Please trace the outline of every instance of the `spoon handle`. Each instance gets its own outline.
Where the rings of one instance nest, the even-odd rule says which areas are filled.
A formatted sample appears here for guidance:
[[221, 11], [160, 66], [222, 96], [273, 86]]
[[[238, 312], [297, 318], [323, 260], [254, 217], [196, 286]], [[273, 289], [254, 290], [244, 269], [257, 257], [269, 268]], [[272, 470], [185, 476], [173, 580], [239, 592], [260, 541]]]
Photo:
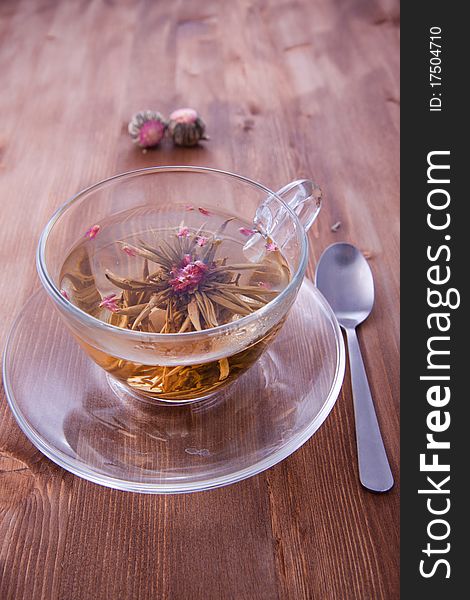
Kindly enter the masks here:
[[366, 373], [356, 332], [354, 328], [345, 328], [348, 343], [356, 429], [357, 448], [360, 480], [363, 486], [375, 492], [386, 492], [392, 487], [394, 482], [378, 423]]

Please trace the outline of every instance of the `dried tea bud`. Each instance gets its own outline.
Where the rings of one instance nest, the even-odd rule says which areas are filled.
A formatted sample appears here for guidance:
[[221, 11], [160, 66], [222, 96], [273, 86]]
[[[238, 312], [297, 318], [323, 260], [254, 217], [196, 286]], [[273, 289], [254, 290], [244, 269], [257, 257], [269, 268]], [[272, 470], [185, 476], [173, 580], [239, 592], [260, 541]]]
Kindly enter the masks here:
[[147, 148], [155, 146], [161, 141], [164, 136], [166, 130], [167, 124], [162, 115], [158, 112], [148, 110], [137, 112], [134, 116], [133, 116], [129, 124], [128, 129], [129, 133], [136, 144], [142, 148]]
[[171, 113], [169, 120], [168, 129], [175, 145], [182, 146], [194, 146], [202, 139], [209, 139], [205, 134], [206, 127], [204, 122], [195, 110], [190, 108], [181, 108]]

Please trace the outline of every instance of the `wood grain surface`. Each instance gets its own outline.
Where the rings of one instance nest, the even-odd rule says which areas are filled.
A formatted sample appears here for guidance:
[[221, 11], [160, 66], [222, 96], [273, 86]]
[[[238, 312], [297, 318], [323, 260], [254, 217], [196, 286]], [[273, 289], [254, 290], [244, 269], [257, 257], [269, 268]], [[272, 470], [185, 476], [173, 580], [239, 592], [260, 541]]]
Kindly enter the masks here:
[[[54, 209], [76, 191], [100, 179], [125, 170], [158, 164], [206, 165], [238, 172], [275, 188], [301, 176], [314, 178], [325, 190], [324, 208], [310, 235], [311, 257], [308, 274], [312, 278], [317, 257], [328, 244], [346, 239], [368, 253], [376, 284], [376, 306], [359, 333], [383, 436], [397, 481], [399, 457], [398, 385], [399, 277], [399, 63], [398, 0], [242, 0], [108, 1], [1, 0], [0, 5], [0, 124], [1, 272], [0, 287], [2, 348], [14, 314], [38, 286], [33, 257], [39, 233]], [[70, 475], [41, 455], [19, 430], [2, 394], [0, 406], [0, 594], [2, 600], [148, 599], [373, 600], [398, 598], [399, 484], [389, 494], [375, 495], [362, 489], [358, 480], [349, 372], [334, 410], [314, 437], [292, 456], [266, 473], [227, 488], [183, 496], [145, 496], [106, 489]], [[166, 113], [185, 104], [197, 108], [207, 121], [211, 141], [193, 149], [175, 149], [168, 143], [144, 155], [131, 144], [125, 129], [133, 111], [150, 107]]]

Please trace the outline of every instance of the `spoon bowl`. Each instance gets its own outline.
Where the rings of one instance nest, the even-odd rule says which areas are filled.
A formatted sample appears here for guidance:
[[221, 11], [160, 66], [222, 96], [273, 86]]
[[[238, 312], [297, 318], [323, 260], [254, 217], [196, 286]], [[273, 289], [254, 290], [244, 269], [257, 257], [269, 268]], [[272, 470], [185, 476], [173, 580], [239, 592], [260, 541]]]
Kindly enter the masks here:
[[354, 327], [360, 324], [370, 315], [374, 302], [374, 286], [372, 274], [368, 263], [360, 251], [353, 245], [346, 243], [337, 243], [328, 247], [322, 255], [318, 264], [316, 275], [316, 284], [326, 298], [333, 309], [340, 324], [344, 327]]

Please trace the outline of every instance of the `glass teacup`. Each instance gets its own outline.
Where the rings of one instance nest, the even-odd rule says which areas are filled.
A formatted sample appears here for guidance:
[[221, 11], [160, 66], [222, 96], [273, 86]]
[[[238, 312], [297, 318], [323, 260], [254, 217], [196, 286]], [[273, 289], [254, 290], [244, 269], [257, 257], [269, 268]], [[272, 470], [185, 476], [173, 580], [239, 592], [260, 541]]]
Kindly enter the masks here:
[[[238, 175], [204, 167], [175, 166], [147, 168], [122, 174], [100, 182], [77, 194], [56, 211], [41, 234], [37, 254], [37, 264], [40, 280], [66, 325], [85, 352], [108, 373], [110, 384], [117, 393], [128, 393], [141, 398], [179, 403], [198, 401], [211, 396], [234, 381], [252, 365], [278, 333], [296, 297], [304, 276], [308, 257], [307, 231], [317, 216], [321, 205], [321, 190], [310, 180], [294, 181], [275, 193], [262, 185]], [[140, 231], [145, 227], [145, 219], [152, 212], [179, 211], [193, 211], [195, 206], [205, 214], [228, 214], [248, 225], [239, 231], [249, 235], [242, 249], [246, 260], [256, 262], [273, 246], [281, 255], [290, 276], [286, 285], [260, 308], [226, 323], [197, 331], [163, 333], [134, 330], [116, 325], [112, 319], [105, 321], [71, 301], [63, 288], [62, 277], [64, 261], [85, 233], [103, 253], [115, 240], [116, 227], [122, 224]], [[86, 255], [88, 277], [94, 277], [90, 265], [94, 260]], [[127, 247], [128, 253], [133, 254], [132, 248]], [[180, 230], [185, 233], [182, 221]]]

